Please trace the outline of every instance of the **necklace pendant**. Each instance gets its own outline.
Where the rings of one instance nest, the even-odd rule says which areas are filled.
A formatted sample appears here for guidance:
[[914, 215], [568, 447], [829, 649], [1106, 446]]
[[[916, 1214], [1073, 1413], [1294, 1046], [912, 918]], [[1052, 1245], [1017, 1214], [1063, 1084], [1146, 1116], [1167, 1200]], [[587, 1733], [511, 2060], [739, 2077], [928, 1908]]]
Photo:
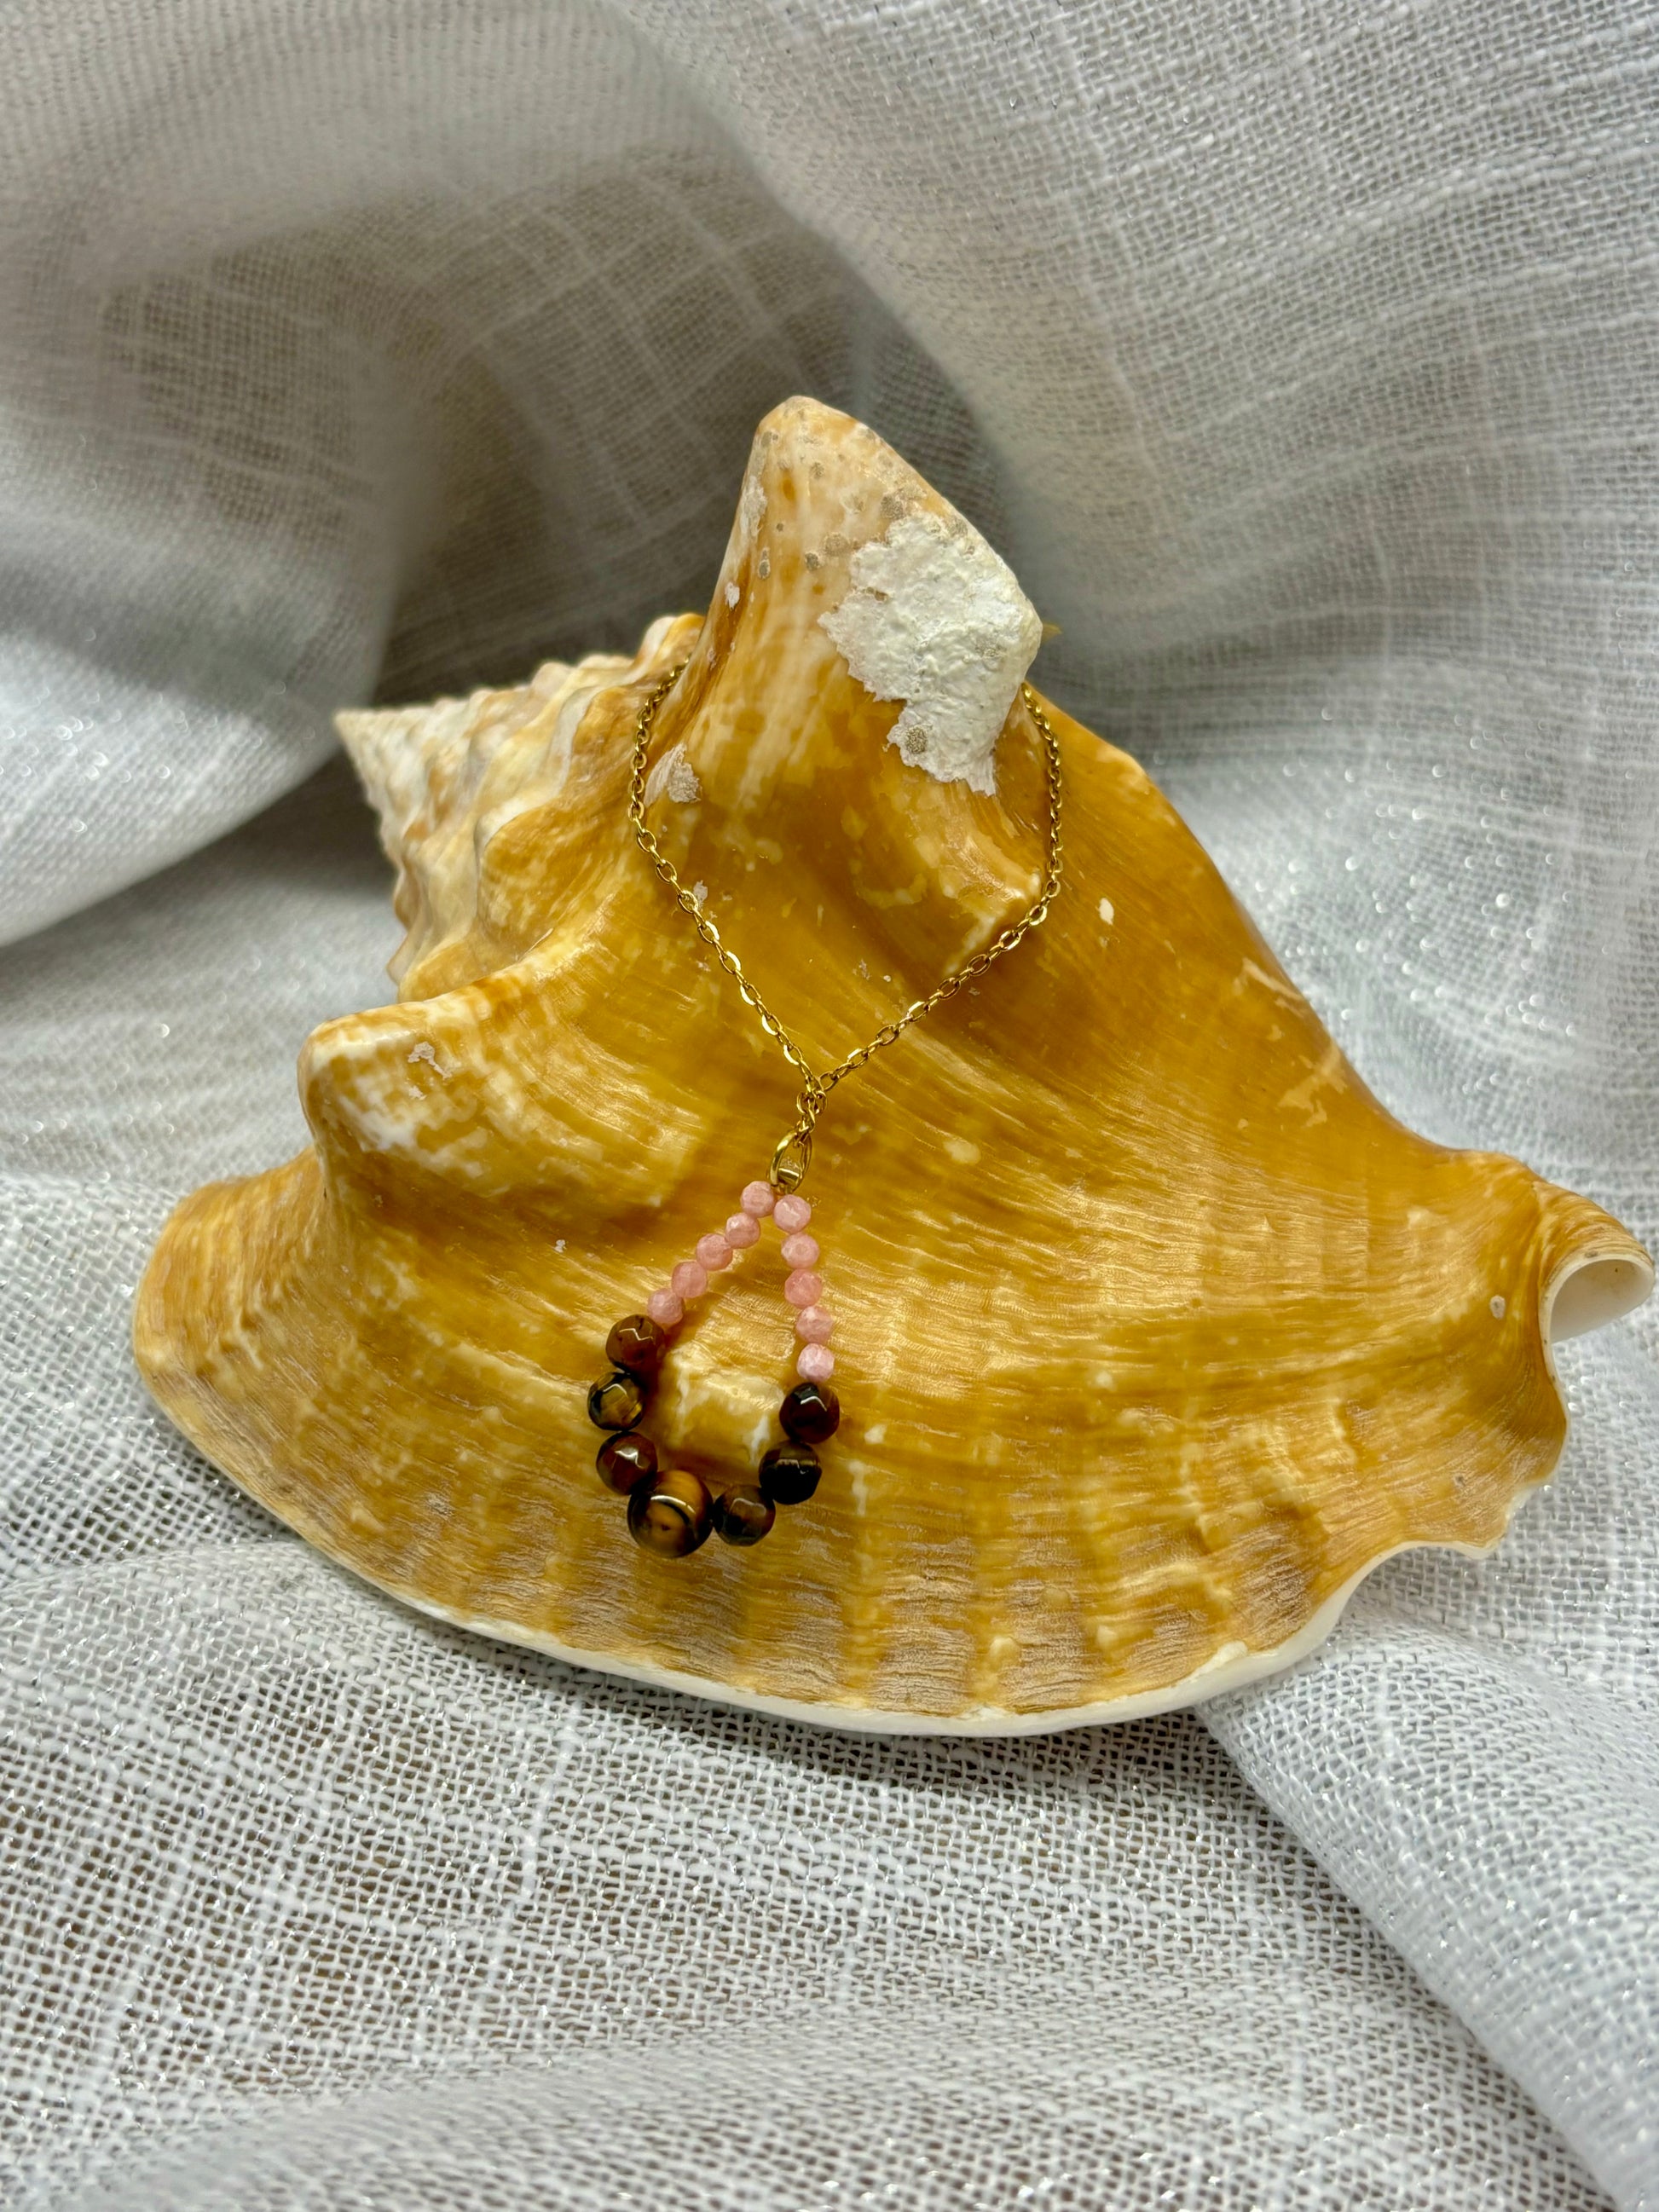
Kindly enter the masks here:
[[[737, 1212], [697, 1242], [693, 1256], [677, 1262], [667, 1283], [652, 1292], [645, 1314], [625, 1316], [611, 1329], [605, 1347], [612, 1369], [588, 1391], [589, 1418], [607, 1433], [598, 1455], [598, 1473], [607, 1488], [627, 1498], [629, 1530], [641, 1547], [668, 1558], [687, 1557], [715, 1533], [732, 1546], [748, 1548], [771, 1531], [778, 1507], [804, 1504], [816, 1491], [821, 1469], [815, 1447], [835, 1433], [840, 1420], [839, 1401], [829, 1381], [836, 1363], [829, 1345], [836, 1322], [823, 1298], [819, 1243], [808, 1231], [812, 1208], [795, 1190], [810, 1159], [811, 1132], [796, 1129], [775, 1151], [771, 1178], [746, 1184]], [[799, 1340], [794, 1382], [778, 1408], [783, 1441], [765, 1451], [753, 1478], [714, 1496], [695, 1471], [659, 1467], [656, 1444], [637, 1428], [687, 1305], [707, 1292], [714, 1276], [760, 1240], [762, 1224], [769, 1218], [781, 1233], [781, 1255], [788, 1269], [782, 1288]]]

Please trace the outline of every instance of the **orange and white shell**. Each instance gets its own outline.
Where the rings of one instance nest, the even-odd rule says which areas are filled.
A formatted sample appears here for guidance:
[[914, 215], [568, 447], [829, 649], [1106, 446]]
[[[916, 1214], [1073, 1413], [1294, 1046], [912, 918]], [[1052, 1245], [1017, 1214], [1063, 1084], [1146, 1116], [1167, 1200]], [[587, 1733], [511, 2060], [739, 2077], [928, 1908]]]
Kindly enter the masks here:
[[[1051, 708], [1065, 760], [1066, 881], [1046, 927], [835, 1091], [811, 1171], [844, 1411], [817, 1492], [756, 1547], [665, 1561], [630, 1543], [619, 1501], [598, 1481], [585, 1400], [607, 1335], [764, 1169], [793, 1111], [792, 1073], [643, 860], [625, 817], [632, 737], [648, 686], [686, 661], [653, 727], [650, 821], [748, 971], [821, 1066], [842, 1056], [1019, 915], [1039, 885], [1046, 811], [1038, 745], [1017, 690], [1041, 631], [1011, 574], [975, 532], [865, 426], [799, 399], [762, 424], [709, 612], [655, 623], [635, 654], [544, 668], [526, 687], [340, 720], [398, 869], [398, 1001], [318, 1029], [299, 1061], [312, 1146], [283, 1168], [197, 1192], [167, 1224], [137, 1299], [137, 1356], [155, 1397], [208, 1458], [321, 1550], [398, 1598], [454, 1623], [616, 1673], [845, 1728], [997, 1733], [1113, 1719], [1196, 1700], [1284, 1666], [1327, 1635], [1359, 1577], [1407, 1546], [1487, 1549], [1559, 1457], [1566, 1424], [1549, 1344], [1639, 1302], [1653, 1269], [1617, 1221], [1511, 1159], [1427, 1143], [1385, 1113], [1348, 1066], [1180, 819], [1133, 761]], [[753, 1470], [794, 1361], [775, 1237], [725, 1269], [676, 1340], [649, 1422], [661, 1451], [718, 1487]]]

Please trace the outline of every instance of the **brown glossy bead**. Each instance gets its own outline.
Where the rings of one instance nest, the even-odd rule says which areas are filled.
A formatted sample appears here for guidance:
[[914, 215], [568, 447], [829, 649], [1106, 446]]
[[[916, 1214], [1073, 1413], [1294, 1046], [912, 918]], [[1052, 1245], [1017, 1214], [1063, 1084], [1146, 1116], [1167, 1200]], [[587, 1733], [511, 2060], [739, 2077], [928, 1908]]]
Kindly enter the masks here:
[[808, 1444], [793, 1442], [772, 1448], [763, 1457], [758, 1472], [758, 1487], [769, 1503], [790, 1505], [803, 1503], [811, 1497], [818, 1484], [821, 1470], [816, 1452]]
[[618, 1368], [593, 1385], [588, 1395], [587, 1409], [590, 1420], [601, 1430], [624, 1431], [631, 1428], [642, 1418], [647, 1395], [644, 1386], [637, 1377]]
[[634, 1432], [611, 1436], [599, 1449], [596, 1464], [601, 1480], [611, 1491], [624, 1497], [656, 1474], [658, 1465], [656, 1447], [651, 1437]]
[[647, 1316], [638, 1314], [625, 1317], [612, 1327], [606, 1340], [605, 1352], [615, 1366], [646, 1378], [654, 1376], [668, 1347], [668, 1333]]
[[729, 1490], [716, 1499], [713, 1509], [714, 1531], [727, 1543], [743, 1547], [757, 1543], [770, 1531], [775, 1520], [775, 1509], [756, 1486], [744, 1485]]
[[628, 1523], [631, 1535], [642, 1548], [664, 1557], [680, 1558], [695, 1552], [708, 1538], [713, 1523], [713, 1504], [708, 1488], [696, 1473], [672, 1468], [633, 1492], [629, 1502]]
[[791, 1389], [782, 1401], [778, 1418], [786, 1435], [794, 1442], [815, 1445], [830, 1437], [837, 1428], [842, 1415], [836, 1392], [827, 1384], [805, 1380]]

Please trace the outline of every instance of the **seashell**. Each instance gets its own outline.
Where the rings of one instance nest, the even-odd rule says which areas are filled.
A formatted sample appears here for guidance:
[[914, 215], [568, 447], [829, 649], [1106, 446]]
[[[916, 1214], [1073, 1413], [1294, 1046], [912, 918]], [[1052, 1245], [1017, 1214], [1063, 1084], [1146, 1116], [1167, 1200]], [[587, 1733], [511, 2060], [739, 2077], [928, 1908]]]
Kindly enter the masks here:
[[[585, 1404], [610, 1330], [726, 1218], [792, 1119], [792, 1075], [636, 848], [625, 815], [632, 738], [647, 686], [686, 661], [652, 729], [651, 817], [686, 884], [821, 1066], [848, 1052], [1020, 914], [1040, 883], [1045, 805], [1040, 750], [1016, 692], [1041, 630], [1011, 574], [980, 537], [865, 426], [796, 399], [761, 426], [710, 610], [654, 624], [635, 654], [544, 667], [526, 688], [339, 720], [398, 866], [398, 1002], [320, 1027], [299, 1063], [312, 1148], [274, 1172], [198, 1191], [165, 1226], [137, 1304], [137, 1360], [160, 1404], [210, 1460], [314, 1545], [398, 1598], [453, 1623], [618, 1674], [851, 1729], [997, 1733], [1112, 1719], [1196, 1700], [1285, 1665], [1326, 1636], [1360, 1577], [1407, 1546], [1486, 1551], [1557, 1461], [1566, 1426], [1550, 1344], [1639, 1303], [1653, 1278], [1642, 1247], [1598, 1207], [1498, 1155], [1446, 1150], [1403, 1129], [1358, 1079], [1175, 812], [1133, 761], [1051, 708], [1065, 763], [1066, 883], [1045, 927], [836, 1091], [819, 1128], [810, 1193], [844, 1413], [811, 1503], [782, 1505], [765, 1540], [655, 1557], [629, 1539], [628, 1502], [599, 1479]], [[650, 1429], [665, 1462], [717, 1490], [755, 1480], [794, 1352], [771, 1232], [720, 1267], [661, 1369]]]

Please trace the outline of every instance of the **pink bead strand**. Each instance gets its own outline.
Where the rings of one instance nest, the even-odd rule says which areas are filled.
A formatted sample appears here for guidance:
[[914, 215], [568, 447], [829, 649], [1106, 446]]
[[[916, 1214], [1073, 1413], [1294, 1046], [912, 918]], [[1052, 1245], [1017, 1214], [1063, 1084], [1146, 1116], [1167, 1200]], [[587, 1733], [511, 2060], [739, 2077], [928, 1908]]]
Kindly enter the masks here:
[[671, 1273], [671, 1289], [683, 1299], [693, 1299], [702, 1295], [708, 1286], [708, 1273], [704, 1267], [695, 1258], [678, 1262]]
[[[771, 1208], [773, 1217], [781, 1231], [791, 1233], [805, 1228], [811, 1218], [811, 1208], [809, 1203], [797, 1195], [792, 1194], [778, 1197]], [[744, 1201], [747, 1205], [747, 1192]]]
[[758, 1219], [763, 1219], [774, 1213], [775, 1194], [769, 1184], [757, 1180], [746, 1184], [740, 1196], [740, 1205], [743, 1210]]
[[729, 1265], [732, 1257], [732, 1248], [725, 1235], [717, 1231], [707, 1233], [698, 1240], [695, 1249], [696, 1261], [709, 1272], [717, 1272]]
[[809, 1342], [803, 1346], [797, 1361], [797, 1371], [803, 1380], [821, 1382], [828, 1381], [835, 1370], [835, 1357], [827, 1346], [821, 1343]]
[[816, 1267], [820, 1258], [820, 1248], [816, 1239], [803, 1232], [797, 1232], [786, 1237], [781, 1246], [781, 1255], [791, 1269], [811, 1269]]
[[647, 1300], [646, 1311], [652, 1320], [665, 1328], [671, 1328], [678, 1325], [684, 1316], [684, 1308], [683, 1298], [670, 1286], [662, 1286], [653, 1291]]
[[735, 1250], [749, 1249], [759, 1242], [760, 1228], [758, 1220], [748, 1212], [741, 1211], [728, 1218], [725, 1224], [724, 1234], [727, 1243]]
[[783, 1295], [791, 1306], [804, 1309], [817, 1303], [821, 1297], [823, 1287], [822, 1278], [811, 1270], [799, 1269], [791, 1273], [786, 1279], [783, 1288]]
[[804, 1340], [811, 1342], [826, 1343], [831, 1336], [835, 1325], [834, 1316], [829, 1309], [821, 1304], [815, 1304], [798, 1312], [795, 1332]]

